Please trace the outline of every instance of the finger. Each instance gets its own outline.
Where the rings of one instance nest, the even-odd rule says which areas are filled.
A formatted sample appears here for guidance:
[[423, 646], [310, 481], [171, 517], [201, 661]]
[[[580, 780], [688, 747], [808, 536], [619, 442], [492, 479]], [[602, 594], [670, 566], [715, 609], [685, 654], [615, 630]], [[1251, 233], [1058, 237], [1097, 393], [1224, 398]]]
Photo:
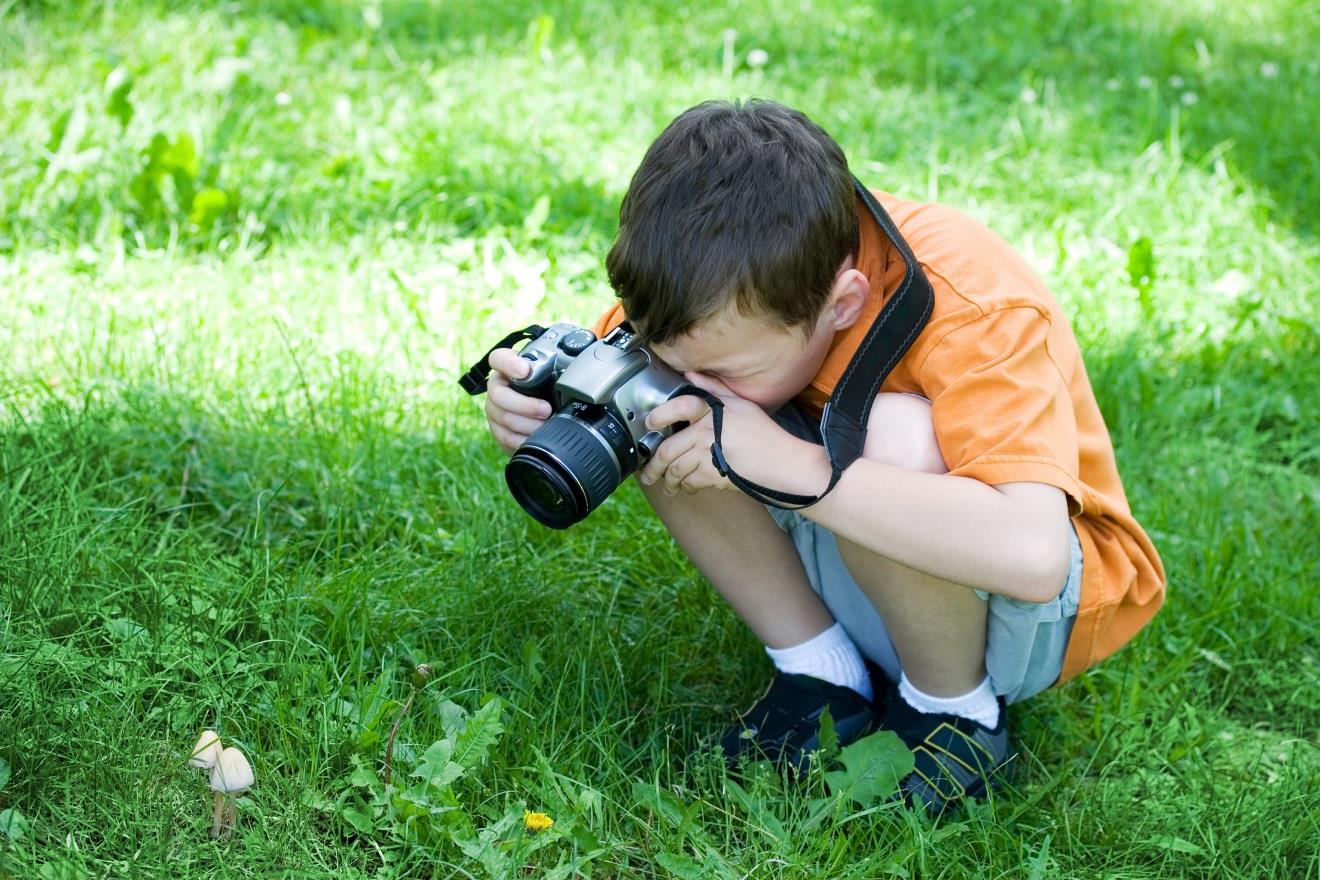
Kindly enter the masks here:
[[685, 421], [690, 423], [698, 420], [708, 412], [709, 408], [705, 401], [694, 395], [683, 395], [659, 405], [647, 416], [646, 425], [650, 430], [658, 430], [678, 422]]
[[519, 379], [525, 378], [531, 372], [531, 364], [511, 348], [500, 348], [493, 351], [489, 354], [488, 362], [493, 370], [510, 378]]
[[543, 426], [545, 420], [532, 419], [496, 410], [487, 414], [488, 422], [493, 426], [498, 426], [510, 432], [525, 436], [529, 436]]
[[701, 467], [701, 459], [690, 451], [671, 463], [665, 473], [665, 493], [670, 496], [676, 495], [685, 480]]
[[502, 377], [497, 381], [492, 381], [488, 386], [487, 401], [488, 413], [491, 406], [500, 410], [529, 418], [546, 419], [553, 413], [549, 403], [540, 399], [519, 393], [511, 388]]
[[672, 435], [661, 443], [655, 454], [638, 476], [645, 485], [657, 482], [663, 478], [670, 465], [694, 447], [710, 443], [704, 431], [687, 429]]
[[508, 452], [512, 453], [518, 448], [528, 439], [527, 435], [523, 435], [506, 429], [499, 425], [491, 424], [490, 428], [492, 435], [503, 449]]

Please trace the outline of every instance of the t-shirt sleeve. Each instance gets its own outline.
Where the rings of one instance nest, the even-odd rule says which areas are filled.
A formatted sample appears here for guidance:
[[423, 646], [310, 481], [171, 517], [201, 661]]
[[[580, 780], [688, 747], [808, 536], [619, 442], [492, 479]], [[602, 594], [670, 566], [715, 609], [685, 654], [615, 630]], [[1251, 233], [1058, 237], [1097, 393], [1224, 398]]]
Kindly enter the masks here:
[[1079, 481], [1078, 429], [1068, 384], [1047, 348], [1052, 324], [1047, 314], [1032, 306], [1002, 308], [949, 332], [932, 348], [919, 371], [932, 400], [932, 415], [937, 440], [950, 473], [994, 485], [1012, 482], [1036, 482], [1056, 486], [1067, 494], [1070, 514], [1081, 513], [1082, 492]]

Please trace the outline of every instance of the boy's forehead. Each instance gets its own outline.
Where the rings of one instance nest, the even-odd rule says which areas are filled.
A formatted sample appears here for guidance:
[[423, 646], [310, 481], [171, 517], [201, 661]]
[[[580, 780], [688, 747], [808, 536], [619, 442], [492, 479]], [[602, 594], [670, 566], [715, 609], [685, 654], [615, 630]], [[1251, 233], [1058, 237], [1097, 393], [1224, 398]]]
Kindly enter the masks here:
[[754, 360], [760, 350], [757, 344], [776, 330], [764, 320], [746, 316], [727, 308], [699, 324], [686, 334], [667, 343], [652, 347], [670, 365], [681, 370], [724, 372]]

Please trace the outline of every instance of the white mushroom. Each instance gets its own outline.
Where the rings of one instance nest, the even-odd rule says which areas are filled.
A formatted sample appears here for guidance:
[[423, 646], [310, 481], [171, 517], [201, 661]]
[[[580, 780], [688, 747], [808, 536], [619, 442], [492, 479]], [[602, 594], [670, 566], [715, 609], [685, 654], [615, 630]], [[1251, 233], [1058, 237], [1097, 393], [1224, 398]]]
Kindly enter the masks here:
[[226, 837], [236, 826], [237, 814], [236, 808], [231, 799], [227, 812], [224, 807], [226, 795], [237, 796], [248, 790], [254, 784], [254, 772], [246, 757], [238, 748], [231, 747], [223, 749], [211, 771], [210, 784], [214, 800], [212, 838]]
[[223, 748], [217, 734], [210, 729], [202, 731], [188, 761], [190, 767], [205, 769], [210, 769], [215, 766]]

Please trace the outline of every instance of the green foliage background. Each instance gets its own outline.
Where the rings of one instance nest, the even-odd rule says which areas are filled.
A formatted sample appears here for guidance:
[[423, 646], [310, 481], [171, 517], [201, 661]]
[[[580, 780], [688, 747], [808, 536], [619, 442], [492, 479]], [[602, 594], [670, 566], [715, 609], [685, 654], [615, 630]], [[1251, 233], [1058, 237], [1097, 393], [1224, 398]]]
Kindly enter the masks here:
[[[541, 871], [599, 876], [1320, 877], [1320, 541], [1320, 276], [1316, 2], [836, 2], [700, 4], [393, 2], [0, 2], [0, 772], [0, 870], [16, 877], [189, 876], [489, 876], [507, 862], [345, 818], [407, 689], [407, 664], [427, 659], [437, 671], [398, 735], [406, 767], [452, 728], [454, 706], [503, 705], [504, 735], [447, 795], [493, 848]], [[987, 222], [1035, 264], [1072, 315], [1136, 511], [1162, 551], [1171, 578], [1168, 607], [1128, 648], [1089, 674], [1012, 710], [1021, 756], [1009, 791], [937, 824], [889, 807], [813, 819], [806, 794], [764, 777], [738, 787], [686, 765], [689, 748], [756, 695], [769, 670], [760, 649], [667, 541], [631, 485], [588, 522], [562, 535], [536, 527], [505, 497], [500, 455], [453, 379], [492, 340], [534, 318], [588, 321], [610, 300], [601, 265], [630, 172], [666, 120], [700, 99], [767, 96], [800, 107], [836, 135], [863, 181], [907, 197], [948, 202]], [[208, 842], [206, 786], [184, 760], [202, 725], [246, 749], [258, 772], [233, 841]], [[558, 829], [522, 850], [514, 819], [525, 808], [550, 812]]]

